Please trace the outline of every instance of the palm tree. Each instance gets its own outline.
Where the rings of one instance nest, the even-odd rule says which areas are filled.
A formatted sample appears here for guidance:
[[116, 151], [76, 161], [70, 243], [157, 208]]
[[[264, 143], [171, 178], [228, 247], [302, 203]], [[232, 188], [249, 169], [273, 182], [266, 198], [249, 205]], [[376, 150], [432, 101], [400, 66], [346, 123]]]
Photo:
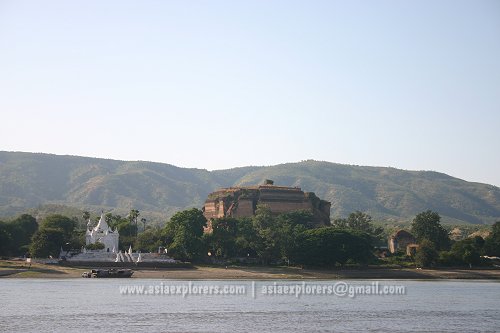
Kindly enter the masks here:
[[138, 218], [140, 214], [139, 211], [140, 210], [132, 209], [129, 214], [129, 219], [131, 222], [135, 222], [136, 230], [136, 236], [137, 238], [138, 226]]

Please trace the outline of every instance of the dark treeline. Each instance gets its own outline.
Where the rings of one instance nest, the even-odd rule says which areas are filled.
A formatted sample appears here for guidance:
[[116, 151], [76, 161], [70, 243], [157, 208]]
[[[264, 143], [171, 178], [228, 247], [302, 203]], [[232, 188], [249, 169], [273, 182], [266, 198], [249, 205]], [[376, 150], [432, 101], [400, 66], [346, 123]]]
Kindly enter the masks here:
[[[384, 264], [374, 254], [376, 245], [385, 244], [383, 229], [374, 227], [370, 216], [359, 211], [352, 213], [346, 218], [333, 220], [331, 226], [318, 227], [313, 222], [313, 216], [308, 211], [297, 211], [275, 215], [265, 205], [259, 205], [254, 216], [250, 218], [223, 218], [211, 220], [208, 224], [201, 210], [194, 208], [176, 213], [163, 228], [147, 226], [145, 218], [139, 219], [140, 212], [132, 209], [127, 218], [109, 213], [104, 216], [110, 228], [120, 231], [119, 249], [126, 250], [130, 247], [143, 252], [156, 252], [161, 247], [167, 248], [169, 256], [184, 261], [220, 263], [239, 262], [266, 264], [286, 264], [319, 267], [334, 267], [348, 265]], [[500, 256], [500, 222], [493, 224], [491, 235], [485, 238], [476, 237], [454, 242], [449, 239], [447, 231], [440, 225], [440, 215], [429, 210], [416, 215], [410, 228], [420, 246], [415, 256], [409, 257], [401, 252], [392, 256], [391, 263], [404, 262], [423, 267], [434, 266], [449, 266], [478, 265], [486, 263], [483, 256]], [[74, 218], [58, 215], [49, 215], [38, 223], [32, 216], [24, 214], [10, 222], [0, 222], [0, 256], [58, 257], [60, 249], [77, 251], [85, 245], [85, 230], [97, 224], [97, 218], [88, 225]], [[85, 246], [92, 250], [100, 249], [100, 243]], [[90, 220], [90, 214], [86, 211], [83, 216], [84, 221]], [[208, 225], [210, 232], [203, 232]]]
[[274, 216], [266, 206], [258, 206], [256, 213], [252, 218], [234, 219], [230, 218], [216, 219], [212, 221], [213, 232], [204, 234], [201, 241], [208, 247], [212, 256], [218, 259], [243, 258], [247, 257], [256, 258], [263, 264], [281, 263], [320, 266], [330, 266], [343, 265], [349, 262], [361, 264], [367, 264], [374, 259], [372, 252], [373, 237], [367, 232], [371, 230], [357, 230], [346, 227], [342, 228], [334, 226], [318, 228], [312, 221], [313, 217], [308, 211], [296, 211]]
[[7, 256], [23, 256], [29, 253], [29, 249], [32, 237], [39, 228], [37, 221], [32, 215], [24, 214], [9, 222], [4, 222], [0, 221], [0, 255]]
[[496, 222], [492, 227], [490, 235], [484, 239], [479, 236], [472, 237], [455, 242], [451, 241], [445, 229], [441, 226], [439, 214], [430, 210], [419, 214], [413, 220], [411, 229], [417, 240], [420, 246], [414, 258], [417, 265], [422, 267], [443, 266], [460, 266], [467, 265], [471, 267], [474, 265], [484, 265], [489, 263], [484, 256], [496, 257], [500, 256], [500, 222]]

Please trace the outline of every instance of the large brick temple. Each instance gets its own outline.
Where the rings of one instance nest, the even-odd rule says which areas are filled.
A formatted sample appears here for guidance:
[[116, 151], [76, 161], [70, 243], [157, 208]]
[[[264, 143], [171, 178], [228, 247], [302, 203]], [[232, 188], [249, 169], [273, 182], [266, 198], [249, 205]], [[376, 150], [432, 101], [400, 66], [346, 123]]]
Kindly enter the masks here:
[[314, 222], [318, 225], [330, 225], [330, 209], [331, 203], [320, 199], [312, 192], [304, 192], [298, 187], [275, 186], [273, 181], [267, 179], [263, 185], [244, 187], [233, 187], [220, 189], [210, 194], [205, 202], [203, 209], [204, 215], [208, 221], [215, 218], [228, 217], [240, 218], [241, 217], [250, 217], [254, 215], [256, 210], [257, 204], [263, 204], [267, 205], [272, 213], [277, 214], [300, 210], [306, 210], [311, 212], [314, 217]]

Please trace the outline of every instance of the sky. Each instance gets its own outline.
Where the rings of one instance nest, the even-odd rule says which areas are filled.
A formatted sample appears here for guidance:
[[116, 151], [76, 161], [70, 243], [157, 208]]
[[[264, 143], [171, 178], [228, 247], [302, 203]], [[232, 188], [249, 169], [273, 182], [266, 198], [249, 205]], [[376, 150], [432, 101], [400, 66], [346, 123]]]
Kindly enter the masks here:
[[500, 2], [496, 0], [443, 1], [187, 1], [49, 1], [0, 1], [0, 150], [52, 153], [129, 160], [144, 160], [212, 170], [251, 165], [270, 165], [312, 159], [346, 164], [393, 167], [402, 169], [439, 171], [465, 180], [500, 185]]

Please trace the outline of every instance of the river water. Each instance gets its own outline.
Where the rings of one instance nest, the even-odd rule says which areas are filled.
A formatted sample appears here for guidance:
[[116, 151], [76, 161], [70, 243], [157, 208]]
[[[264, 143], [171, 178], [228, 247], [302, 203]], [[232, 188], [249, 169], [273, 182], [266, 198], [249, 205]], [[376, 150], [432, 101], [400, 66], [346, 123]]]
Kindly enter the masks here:
[[[500, 283], [485, 281], [409, 281], [385, 280], [378, 282], [372, 281], [346, 280], [341, 283], [354, 293], [343, 296], [336, 292], [338, 281], [271, 281], [190, 281], [138, 279], [0, 279], [0, 332], [253, 332], [493, 332], [500, 332]], [[384, 288], [398, 288], [401, 293], [402, 286], [405, 294], [393, 295], [373, 294]], [[142, 286], [149, 295], [136, 295]], [[224, 291], [227, 295], [213, 294], [215, 289]], [[303, 287], [302, 295], [297, 293]]]

